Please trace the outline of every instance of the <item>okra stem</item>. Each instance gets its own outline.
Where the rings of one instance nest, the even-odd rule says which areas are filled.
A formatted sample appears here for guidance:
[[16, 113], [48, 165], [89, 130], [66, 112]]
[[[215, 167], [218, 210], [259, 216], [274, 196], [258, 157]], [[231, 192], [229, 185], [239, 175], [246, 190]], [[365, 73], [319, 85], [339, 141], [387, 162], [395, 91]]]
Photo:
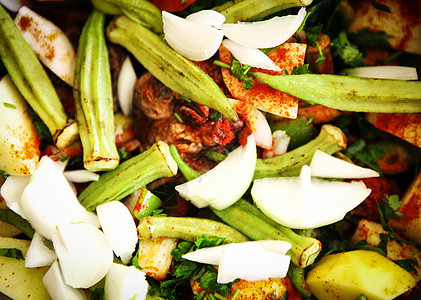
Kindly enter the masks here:
[[176, 175], [177, 171], [177, 167], [176, 163], [171, 156], [168, 145], [163, 142], [158, 142], [149, 149], [130, 159], [122, 163], [114, 170], [103, 173], [100, 177], [98, 181], [93, 182], [84, 189], [80, 194], [78, 198], [81, 203], [87, 210], [92, 211], [99, 205], [106, 202], [116, 200], [120, 200], [142, 187], [155, 180], [165, 177], [171, 177]]
[[292, 246], [288, 253], [293, 263], [299, 267], [303, 268], [313, 263], [321, 250], [321, 243], [316, 239], [310, 237], [306, 237], [296, 234], [292, 229], [282, 226], [269, 218], [255, 206], [243, 199], [241, 199], [231, 206], [222, 210], [211, 209], [221, 220], [253, 240], [282, 240], [290, 243]]
[[5, 222], [14, 226], [20, 230], [31, 239], [32, 239], [35, 232], [35, 231], [31, 226], [29, 222], [14, 212], [10, 210], [6, 209], [0, 209], [0, 221], [1, 221]]
[[188, 181], [192, 180], [202, 175], [201, 173], [195, 170], [188, 165], [181, 157], [178, 152], [176, 147], [172, 144], [170, 147], [170, 152], [174, 160], [176, 161], [178, 168], [184, 176]]
[[85, 24], [83, 28], [79, 43], [76, 60], [74, 87], [74, 95], [76, 111], [76, 116], [79, 126], [79, 133], [83, 148], [83, 160], [85, 168], [93, 172], [111, 170], [115, 168], [119, 163], [119, 157], [115, 142], [113, 102], [110, 68], [104, 33], [105, 14], [94, 9]]
[[320, 150], [329, 154], [333, 154], [346, 148], [347, 143], [345, 135], [339, 128], [329, 124], [325, 124], [321, 128], [319, 135], [317, 137], [306, 144], [291, 151], [285, 153], [281, 155], [263, 159], [257, 159], [255, 171], [254, 175], [254, 179], [258, 179], [268, 177], [291, 176], [299, 176], [302, 166], [310, 163], [313, 156], [316, 150]]
[[258, 72], [254, 72], [253, 76], [256, 81], [266, 84], [274, 88], [308, 102], [311, 104], [317, 104], [340, 110], [360, 112], [393, 113], [417, 113], [421, 112], [421, 81], [413, 81], [384, 79], [362, 78], [346, 76], [325, 74], [281, 75], [274, 76]]
[[108, 28], [107, 34], [110, 41], [121, 45], [131, 52], [146, 69], [167, 87], [181, 95], [200, 104], [207, 106], [218, 111], [230, 121], [236, 121], [238, 117], [230, 102], [212, 78], [208, 75], [194, 63], [188, 60], [169, 47], [163, 40], [163, 39], [138, 23], [132, 21], [123, 15], [115, 18]]
[[249, 240], [248, 238], [235, 229], [221, 222], [208, 219], [188, 217], [167, 217], [147, 216], [140, 221], [138, 227], [137, 226], [139, 239], [156, 239], [161, 237], [176, 238], [193, 242], [204, 235], [211, 238], [226, 238], [227, 243], [245, 242]]
[[48, 128], [58, 148], [63, 148], [74, 142], [78, 136], [77, 123], [68, 119], [61, 102], [57, 94], [51, 81], [40, 62], [5, 9], [0, 4], [0, 56], [10, 76], [24, 98], [45, 124]]
[[311, 4], [313, 0], [244, 0], [240, 1], [232, 0], [234, 1], [229, 1], [219, 6], [212, 8], [225, 16], [227, 23], [234, 23], [238, 21], [242, 21], [259, 20], [265, 17], [280, 11], [288, 8], [295, 7], [307, 6]]

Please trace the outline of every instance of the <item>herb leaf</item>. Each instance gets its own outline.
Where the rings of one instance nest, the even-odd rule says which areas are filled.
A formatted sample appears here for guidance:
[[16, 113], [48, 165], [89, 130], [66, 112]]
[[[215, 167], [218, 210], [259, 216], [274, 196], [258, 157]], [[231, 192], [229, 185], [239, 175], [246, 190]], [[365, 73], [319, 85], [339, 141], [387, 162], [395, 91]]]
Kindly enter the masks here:
[[20, 250], [16, 248], [0, 248], [0, 256], [1, 256], [18, 259], [19, 260], [23, 260], [24, 258], [21, 250]]
[[360, 46], [366, 46], [385, 47], [389, 47], [391, 46], [388, 40], [388, 39], [393, 38], [393, 35], [387, 34], [386, 32], [382, 31], [370, 31], [369, 28], [365, 28], [360, 30], [355, 33], [350, 33], [348, 34], [349, 40], [356, 44]]

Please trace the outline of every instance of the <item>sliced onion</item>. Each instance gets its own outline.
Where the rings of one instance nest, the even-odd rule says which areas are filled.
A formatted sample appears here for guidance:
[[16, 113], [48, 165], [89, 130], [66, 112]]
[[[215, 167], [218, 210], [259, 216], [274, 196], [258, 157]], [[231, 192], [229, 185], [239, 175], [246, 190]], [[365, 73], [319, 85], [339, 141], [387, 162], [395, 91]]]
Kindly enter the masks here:
[[237, 243], [227, 245], [222, 252], [219, 264], [217, 282], [220, 283], [229, 283], [239, 278], [249, 281], [266, 280], [270, 278], [283, 278], [286, 276], [290, 262], [290, 257], [286, 255], [280, 254], [275, 252], [269, 251], [258, 245], [247, 243]]
[[326, 225], [342, 220], [346, 213], [357, 206], [368, 197], [371, 191], [365, 185], [362, 181], [342, 182], [324, 180], [315, 178], [311, 178], [311, 171], [309, 166], [304, 165], [300, 177], [291, 177], [267, 178], [255, 180], [251, 192], [252, 197], [256, 205], [268, 216], [282, 225], [292, 228], [314, 228]]
[[130, 261], [135, 250], [138, 239], [136, 226], [128, 208], [122, 203], [118, 201], [113, 201], [99, 205], [96, 209], [97, 214], [103, 231], [111, 247], [116, 255], [121, 258], [122, 262], [126, 264]]
[[7, 207], [22, 217], [27, 219], [20, 205], [22, 194], [25, 188], [28, 184], [30, 182], [31, 176], [20, 176], [12, 175], [7, 177], [7, 178], [1, 187], [1, 195], [5, 201]]
[[25, 267], [30, 268], [41, 267], [46, 266], [50, 266], [56, 261], [57, 257], [53, 249], [48, 248], [46, 243], [50, 243], [52, 248], [51, 240], [50, 242], [44, 238], [39, 234], [35, 232], [25, 258]]
[[[193, 261], [206, 264], [215, 265], [219, 265], [219, 264], [223, 249], [229, 245], [227, 244], [218, 246], [202, 248], [182, 255], [182, 258]], [[258, 241], [246, 242], [244, 243], [257, 245], [268, 251], [269, 251], [281, 254], [286, 254], [289, 249], [291, 248], [291, 244], [287, 242], [278, 240], [260, 240]]]
[[134, 88], [137, 79], [135, 71], [133, 66], [129, 57], [127, 57], [124, 61], [121, 68], [118, 78], [117, 87], [117, 93], [120, 107], [124, 115], [129, 116], [132, 110], [132, 104]]
[[196, 61], [201, 61], [206, 60], [213, 56], [218, 50], [223, 38], [224, 34], [222, 31], [210, 26], [199, 24], [193, 22], [179, 17], [170, 13], [163, 11], [162, 14], [164, 26], [165, 39], [172, 48], [180, 54], [189, 59]]
[[225, 208], [236, 202], [247, 190], [252, 180], [256, 163], [256, 143], [252, 134], [247, 139], [247, 145], [243, 147], [241, 146], [236, 149], [229, 154], [226, 159], [219, 163], [216, 167], [193, 180], [177, 186], [175, 188], [183, 198], [190, 201], [199, 208], [209, 205], [214, 208], [220, 210]]
[[51, 22], [33, 11], [24, 5], [19, 11], [15, 18], [15, 22], [27, 42], [42, 62], [54, 73], [65, 82], [71, 86], [73, 86], [75, 62], [76, 57], [74, 48], [66, 35], [61, 29]]
[[199, 11], [191, 14], [186, 17], [186, 20], [188, 20], [196, 24], [200, 24], [214, 27], [218, 29], [221, 29], [223, 23], [225, 22], [226, 18], [224, 15], [214, 10], [201, 10]]
[[22, 5], [22, 0], [0, 0], [0, 4], [4, 6], [4, 7], [12, 12], [18, 12], [18, 11], [23, 4]]
[[89, 288], [101, 280], [108, 272], [113, 261], [113, 252], [107, 241], [105, 235], [97, 228], [91, 224], [83, 223], [57, 225], [57, 229], [52, 237], [53, 244], [59, 261], [65, 283], [75, 288]]
[[320, 150], [316, 150], [310, 165], [311, 169], [311, 174], [316, 177], [333, 178], [345, 178], [352, 179], [365, 178], [380, 177], [379, 173], [371, 169], [361, 167], [353, 164], [341, 159], [332, 156]]
[[73, 288], [65, 283], [57, 260], [56, 260], [49, 269], [44, 276], [42, 281], [49, 294], [52, 299], [71, 300], [84, 300], [88, 298], [83, 290]]
[[233, 99], [229, 99], [236, 111], [245, 121], [247, 125], [252, 131], [255, 139], [256, 145], [262, 148], [267, 149], [272, 148], [272, 135], [270, 127], [265, 116], [254, 106], [238, 100]]
[[236, 42], [244, 46], [252, 48], [268, 48], [275, 47], [283, 43], [287, 40], [298, 30], [305, 18], [306, 14], [306, 10], [303, 6], [299, 11], [297, 15], [291, 15], [280, 17], [274, 17], [268, 20], [256, 22], [223, 23], [222, 29], [227, 37], [231, 40]]
[[63, 174], [68, 181], [77, 183], [81, 183], [94, 181], [98, 181], [99, 177], [99, 174], [84, 169], [82, 170], [75, 170], [67, 171], [63, 172]]
[[280, 130], [278, 130], [273, 133], [274, 146], [274, 150], [273, 150], [275, 155], [280, 155], [286, 153], [289, 145], [290, 139], [290, 137], [285, 133], [287, 132]]
[[369, 66], [365, 67], [361, 67], [352, 69], [346, 73], [349, 76], [357, 77], [376, 78], [385, 79], [408, 80], [418, 80], [417, 69], [413, 67], [399, 66]]
[[229, 39], [225, 39], [222, 43], [223, 46], [229, 50], [232, 54], [240, 63], [254, 67], [271, 70], [277, 71], [281, 71], [281, 69], [265, 54], [257, 48], [252, 48], [241, 45]]
[[146, 299], [147, 292], [149, 286], [145, 275], [142, 271], [138, 269], [133, 266], [127, 266], [119, 264], [113, 263], [105, 279], [104, 292], [105, 299], [110, 300], [133, 299]]
[[31, 179], [29, 183], [25, 188], [22, 194], [20, 208], [35, 230], [47, 239], [51, 239], [57, 225], [78, 222], [83, 222], [92, 224], [99, 227], [98, 219], [96, 215], [88, 211], [81, 205], [68, 182], [60, 170], [60, 166], [45, 155], [40, 160], [38, 169], [31, 175]]

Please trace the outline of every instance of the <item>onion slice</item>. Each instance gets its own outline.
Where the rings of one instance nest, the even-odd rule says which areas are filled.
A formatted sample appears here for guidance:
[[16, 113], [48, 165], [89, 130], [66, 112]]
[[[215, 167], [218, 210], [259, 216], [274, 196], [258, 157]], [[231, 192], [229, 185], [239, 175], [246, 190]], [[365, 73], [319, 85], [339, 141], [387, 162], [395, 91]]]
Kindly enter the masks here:
[[268, 48], [275, 47], [283, 43], [287, 40], [298, 30], [305, 18], [306, 14], [306, 10], [303, 6], [299, 11], [297, 15], [289, 15], [281, 17], [274, 17], [268, 20], [255, 22], [224, 23], [222, 26], [225, 36], [241, 45], [252, 48]]
[[207, 60], [217, 52], [222, 41], [224, 34], [222, 31], [214, 27], [195, 23], [189, 20], [184, 19], [173, 14], [163, 11], [162, 13], [165, 38], [169, 45], [177, 52], [190, 60], [199, 61]]
[[222, 43], [223, 46], [229, 50], [232, 54], [240, 63], [254, 67], [270, 70], [277, 71], [281, 71], [281, 69], [265, 54], [257, 48], [252, 48], [239, 44], [236, 42], [229, 39], [225, 39]]
[[201, 10], [199, 11], [191, 14], [186, 17], [186, 20], [188, 20], [196, 24], [200, 24], [214, 27], [218, 29], [221, 29], [223, 23], [225, 22], [226, 18], [224, 15], [214, 10]]
[[380, 177], [379, 173], [371, 169], [361, 167], [353, 164], [341, 159], [332, 156], [320, 150], [316, 150], [311, 162], [310, 165], [312, 176], [318, 177], [331, 178], [345, 178], [352, 179], [365, 178]]
[[17, 26], [21, 32], [24, 38], [45, 66], [46, 66], [61, 79], [71, 86], [73, 86], [75, 62], [76, 57], [74, 48], [65, 33], [58, 27], [50, 21], [41, 16], [24, 5], [20, 9], [14, 20]]
[[23, 6], [22, 2], [24, 1], [22, 0], [0, 0], [0, 4], [4, 6], [7, 9], [13, 12], [18, 12], [21, 7]]
[[119, 264], [113, 263], [105, 279], [104, 292], [105, 299], [111, 300], [132, 299], [146, 299], [147, 292], [149, 286], [144, 273], [140, 270], [132, 266], [127, 266]]
[[78, 170], [64, 171], [63, 174], [68, 181], [78, 183], [82, 183], [94, 181], [98, 181], [100, 175], [85, 169], [84, 169], [82, 170]]
[[123, 113], [126, 116], [130, 115], [132, 108], [132, 104], [134, 89], [135, 84], [137, 79], [135, 71], [133, 66], [129, 57], [126, 57], [122, 65], [120, 72], [118, 76], [117, 87], [117, 93], [120, 106]]
[[12, 175], [7, 177], [7, 178], [1, 187], [1, 195], [5, 201], [7, 207], [22, 217], [27, 219], [20, 205], [22, 194], [25, 188], [28, 184], [30, 182], [31, 176], [22, 176]]
[[105, 235], [111, 247], [116, 255], [121, 258], [122, 262], [126, 265], [130, 260], [135, 249], [138, 239], [136, 226], [128, 208], [122, 203], [118, 201], [112, 201], [99, 205], [96, 209], [100, 224]]
[[54, 248], [58, 257], [64, 280], [67, 284], [75, 288], [89, 288], [98, 282], [106, 275], [110, 268], [113, 261], [113, 253], [104, 234], [97, 228], [91, 224], [81, 223], [57, 225], [57, 229], [52, 238]]
[[65, 283], [57, 259], [49, 269], [44, 276], [42, 280], [44, 285], [52, 299], [71, 300], [84, 300], [88, 298], [83, 290], [73, 288]]
[[51, 241], [48, 241], [39, 234], [35, 232], [30, 245], [26, 254], [25, 261], [25, 267], [30, 268], [41, 267], [46, 266], [50, 266], [56, 261], [57, 257], [54, 251], [46, 246], [47, 241], [52, 246]]
[[311, 170], [309, 166], [305, 165], [302, 169], [300, 177], [291, 177], [267, 178], [255, 180], [251, 192], [252, 197], [256, 205], [269, 217], [281, 224], [288, 227], [301, 229], [308, 228], [314, 228], [326, 225], [342, 220], [346, 213], [357, 206], [368, 197], [371, 191], [365, 185], [362, 181], [343, 182], [323, 180], [317, 178], [311, 177]]
[[226, 159], [219, 163], [216, 167], [193, 180], [187, 182], [177, 186], [175, 188], [184, 199], [191, 201], [198, 209], [209, 205], [214, 208], [220, 210], [225, 208], [236, 202], [247, 190], [252, 180], [257, 159], [255, 139], [251, 134], [247, 139], [247, 143], [244, 147], [240, 146], [231, 152]]
[[349, 76], [356, 77], [376, 78], [383, 79], [409, 80], [418, 80], [417, 69], [413, 67], [399, 66], [369, 66], [365, 67], [360, 67], [352, 69], [345, 73]]

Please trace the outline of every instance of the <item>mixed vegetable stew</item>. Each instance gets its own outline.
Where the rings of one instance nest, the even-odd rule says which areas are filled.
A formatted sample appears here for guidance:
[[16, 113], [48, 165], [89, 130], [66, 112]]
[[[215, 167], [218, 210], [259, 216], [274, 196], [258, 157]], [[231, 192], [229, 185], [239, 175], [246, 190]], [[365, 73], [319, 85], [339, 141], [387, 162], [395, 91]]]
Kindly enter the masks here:
[[0, 299], [398, 299], [418, 299], [421, 275], [421, 81], [421, 2], [396, 0], [197, 0], [0, 0]]

